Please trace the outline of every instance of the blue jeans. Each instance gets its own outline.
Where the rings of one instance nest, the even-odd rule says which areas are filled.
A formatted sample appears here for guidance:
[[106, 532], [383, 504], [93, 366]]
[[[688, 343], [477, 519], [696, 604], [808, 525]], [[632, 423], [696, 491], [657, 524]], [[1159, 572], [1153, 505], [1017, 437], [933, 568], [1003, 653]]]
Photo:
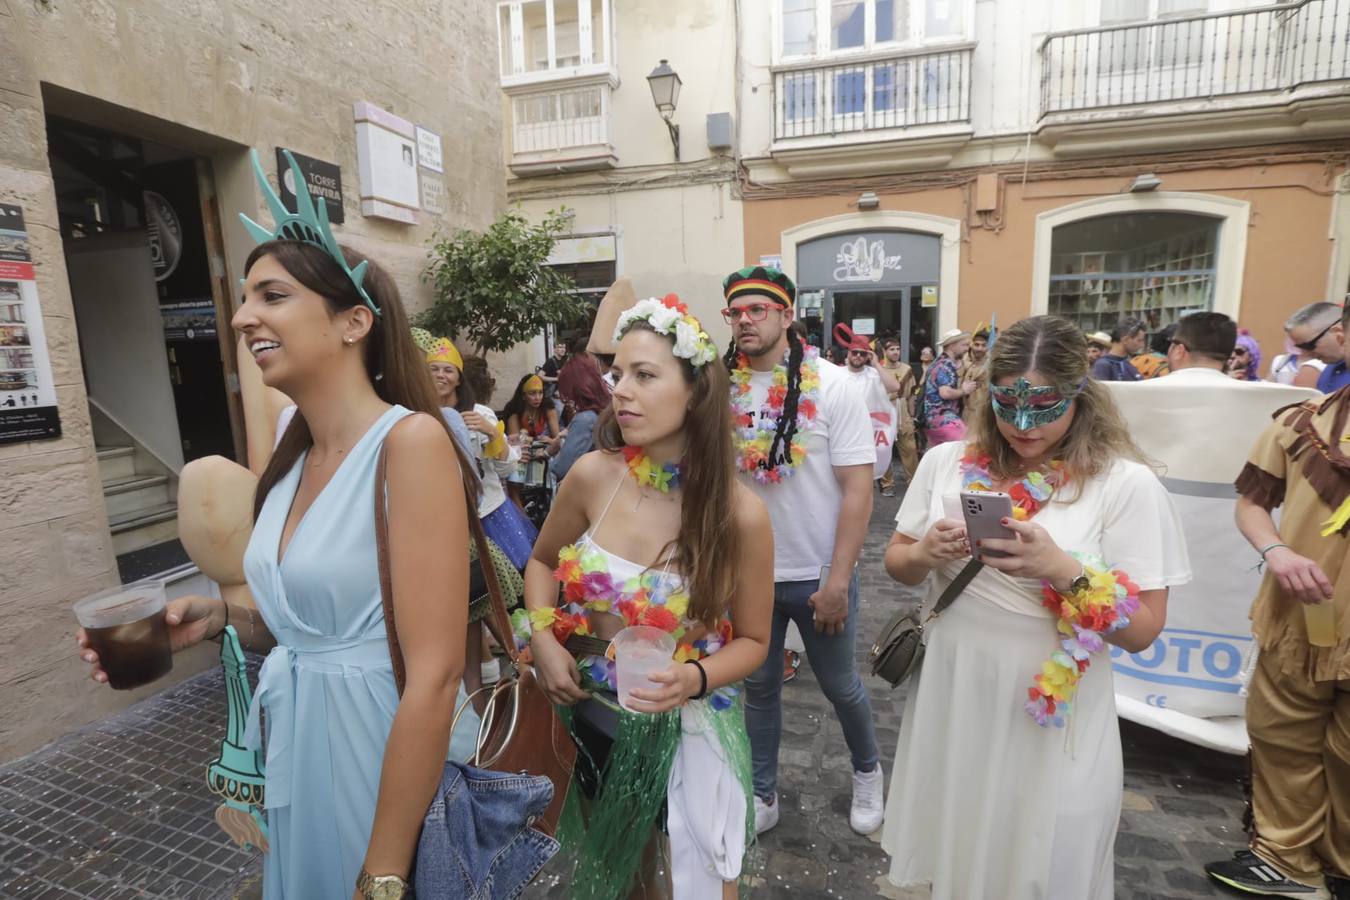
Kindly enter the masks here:
[[560, 847], [556, 841], [528, 826], [548, 808], [554, 790], [549, 778], [484, 770], [448, 761], [444, 767], [441, 782], [425, 818], [417, 850], [414, 872], [415, 895], [422, 898], [460, 898], [464, 900], [509, 900], [516, 897]]
[[751, 743], [754, 793], [766, 800], [775, 794], [782, 718], [781, 704], [784, 640], [789, 619], [795, 621], [801, 634], [808, 659], [823, 692], [835, 708], [856, 772], [872, 772], [878, 764], [879, 758], [869, 696], [858, 673], [854, 656], [860, 599], [858, 574], [854, 571], [848, 590], [849, 613], [843, 631], [831, 636], [815, 630], [809, 598], [818, 588], [818, 580], [775, 583], [773, 622], [768, 655], [763, 665], [746, 679], [746, 723]]

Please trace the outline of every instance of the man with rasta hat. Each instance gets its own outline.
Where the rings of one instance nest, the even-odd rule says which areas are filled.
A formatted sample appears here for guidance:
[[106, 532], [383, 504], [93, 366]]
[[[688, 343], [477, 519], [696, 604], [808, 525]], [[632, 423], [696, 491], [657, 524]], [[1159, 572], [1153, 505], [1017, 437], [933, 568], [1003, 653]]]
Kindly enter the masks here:
[[868, 411], [860, 391], [843, 369], [821, 359], [817, 351], [790, 333], [796, 286], [778, 269], [757, 266], [736, 271], [724, 280], [725, 316], [734, 336], [725, 358], [731, 373], [731, 398], [737, 450], [737, 470], [769, 509], [775, 549], [775, 597], [770, 647], [765, 664], [746, 680], [746, 721], [751, 743], [757, 831], [764, 832], [778, 823], [777, 762], [780, 737], [783, 643], [789, 620], [800, 629], [810, 663], [840, 722], [850, 752], [854, 774], [850, 826], [859, 833], [869, 834], [882, 824], [883, 782], [869, 698], [858, 674], [854, 654], [860, 590], [855, 569], [871, 513], [873, 468], [876, 456]]

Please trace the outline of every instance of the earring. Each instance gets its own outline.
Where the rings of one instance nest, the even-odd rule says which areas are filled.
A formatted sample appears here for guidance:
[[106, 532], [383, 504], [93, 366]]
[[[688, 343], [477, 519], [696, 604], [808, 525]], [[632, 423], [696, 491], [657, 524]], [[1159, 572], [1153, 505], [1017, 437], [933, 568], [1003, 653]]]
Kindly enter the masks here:
[[344, 337], [343, 341], [347, 345], [353, 345], [355, 341], [350, 337]]

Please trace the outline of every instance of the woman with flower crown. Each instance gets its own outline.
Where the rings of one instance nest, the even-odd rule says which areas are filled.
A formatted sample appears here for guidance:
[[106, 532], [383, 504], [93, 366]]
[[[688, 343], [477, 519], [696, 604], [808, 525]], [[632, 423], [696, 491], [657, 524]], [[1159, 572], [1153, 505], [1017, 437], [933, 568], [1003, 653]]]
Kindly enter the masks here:
[[[652, 884], [658, 833], [668, 834], [673, 898], [734, 897], [746, 847], [753, 836], [748, 745], [738, 684], [765, 660], [772, 602], [772, 538], [766, 508], [735, 476], [727, 372], [709, 337], [677, 297], [640, 301], [617, 319], [613, 398], [597, 425], [597, 448], [576, 461], [560, 489], [526, 570], [526, 608], [514, 617], [518, 637], [530, 643], [541, 685], [569, 720], [579, 749], [574, 785], [559, 836], [577, 861], [567, 895], [578, 898], [641, 896]], [[657, 689], [635, 690], [617, 703], [614, 662], [603, 643], [630, 625], [650, 625], [674, 636], [676, 650], [670, 666], [650, 676]], [[576, 658], [577, 637], [592, 639]]]
[[[984, 565], [954, 601], [926, 626], [927, 650], [921, 671], [909, 685], [881, 842], [892, 858], [889, 880], [901, 886], [931, 885], [934, 899], [979, 897], [1101, 899], [1113, 897], [1113, 850], [1121, 799], [1123, 769], [1108, 643], [1133, 653], [1149, 648], [1164, 626], [1168, 589], [1191, 579], [1180, 523], [1164, 489], [1135, 446], [1107, 391], [1087, 376], [1085, 336], [1063, 318], [1040, 316], [1022, 320], [1001, 334], [989, 353], [989, 404], [975, 412], [970, 437], [935, 448], [923, 458], [903, 502], [884, 562], [889, 575], [911, 586], [934, 574], [928, 609], [970, 562], [972, 550]], [[1003, 522], [1013, 537], [983, 540], [971, 548], [958, 510], [962, 491], [999, 491], [1010, 495], [1014, 514]]]

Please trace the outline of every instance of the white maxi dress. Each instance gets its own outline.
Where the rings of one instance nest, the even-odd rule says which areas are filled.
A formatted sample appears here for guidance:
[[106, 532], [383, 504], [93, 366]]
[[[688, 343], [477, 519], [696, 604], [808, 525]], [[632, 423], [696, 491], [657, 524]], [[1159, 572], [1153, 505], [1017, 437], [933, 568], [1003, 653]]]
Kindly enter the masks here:
[[[1042, 606], [1040, 582], [1011, 577], [986, 566], [929, 629], [923, 669], [909, 687], [886, 809], [881, 843], [892, 859], [888, 878], [900, 887], [931, 885], [933, 900], [1109, 900], [1113, 895], [1113, 849], [1120, 810], [1123, 764], [1108, 649], [1096, 655], [1082, 680], [1066, 727], [1041, 727], [1023, 710], [1034, 675], [1057, 646], [1054, 617]], [[1148, 467], [1120, 460], [1105, 475], [1065, 488], [1033, 518], [1066, 551], [1094, 554], [1125, 573], [1144, 591], [1174, 586], [1191, 580], [1181, 525], [1164, 488]], [[897, 515], [897, 532], [918, 540], [950, 509], [958, 510], [964, 442], [951, 442], [926, 453]], [[960, 559], [937, 571], [925, 611], [967, 562]]]

